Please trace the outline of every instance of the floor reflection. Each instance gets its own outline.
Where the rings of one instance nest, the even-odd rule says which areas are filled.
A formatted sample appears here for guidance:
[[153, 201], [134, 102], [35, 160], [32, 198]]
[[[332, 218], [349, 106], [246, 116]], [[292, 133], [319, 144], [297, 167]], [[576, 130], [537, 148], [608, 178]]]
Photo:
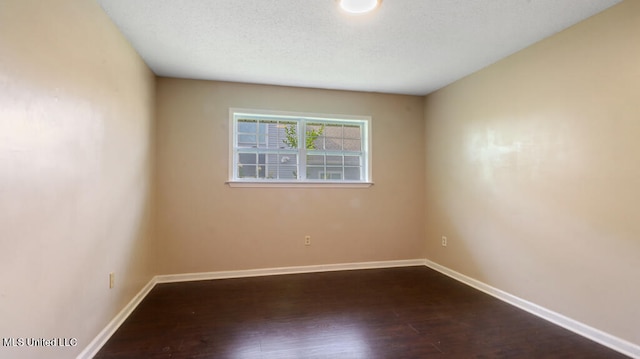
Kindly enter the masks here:
[[367, 339], [364, 327], [347, 320], [343, 316], [286, 321], [274, 321], [262, 324], [255, 334], [250, 336], [244, 335], [237, 336], [230, 351], [230, 357], [242, 359], [259, 358], [373, 358], [373, 353]]

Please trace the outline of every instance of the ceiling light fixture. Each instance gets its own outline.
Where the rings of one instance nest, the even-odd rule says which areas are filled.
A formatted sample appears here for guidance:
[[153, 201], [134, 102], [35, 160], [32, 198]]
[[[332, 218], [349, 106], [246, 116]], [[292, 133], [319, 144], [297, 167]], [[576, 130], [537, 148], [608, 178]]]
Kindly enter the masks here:
[[347, 12], [353, 14], [363, 14], [371, 11], [378, 7], [381, 1], [382, 0], [339, 0], [339, 4], [342, 9]]

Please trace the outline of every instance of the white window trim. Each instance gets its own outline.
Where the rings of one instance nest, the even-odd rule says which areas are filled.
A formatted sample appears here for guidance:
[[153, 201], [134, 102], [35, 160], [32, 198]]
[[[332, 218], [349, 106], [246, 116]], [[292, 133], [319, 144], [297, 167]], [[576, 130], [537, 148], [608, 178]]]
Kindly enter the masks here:
[[[229, 147], [228, 170], [228, 181], [225, 182], [231, 187], [297, 187], [320, 188], [367, 188], [373, 185], [372, 174], [372, 120], [371, 116], [340, 115], [312, 113], [292, 112], [238, 108], [229, 108]], [[366, 143], [366, 148], [363, 154], [366, 160], [364, 171], [367, 177], [364, 181], [332, 181], [328, 180], [316, 181], [305, 179], [291, 181], [256, 179], [255, 178], [243, 180], [233, 178], [234, 170], [234, 150], [235, 140], [234, 115], [238, 113], [249, 115], [269, 115], [316, 120], [326, 120], [330, 121], [341, 120], [353, 120], [367, 123], [363, 136], [363, 142]], [[306, 132], [298, 131], [302, 135]]]

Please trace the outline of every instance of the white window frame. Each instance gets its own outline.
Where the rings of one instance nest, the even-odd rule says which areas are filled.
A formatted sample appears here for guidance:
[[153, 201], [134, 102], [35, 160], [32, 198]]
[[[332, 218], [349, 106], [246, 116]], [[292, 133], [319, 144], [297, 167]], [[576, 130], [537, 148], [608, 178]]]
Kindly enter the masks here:
[[[229, 108], [229, 158], [228, 179], [227, 184], [232, 187], [361, 187], [368, 187], [373, 185], [372, 177], [371, 124], [371, 116], [338, 115], [310, 113], [275, 111], [235, 108]], [[237, 127], [237, 121], [240, 117], [275, 119], [298, 122], [298, 141], [299, 145], [297, 150], [298, 162], [297, 171], [300, 175], [298, 180], [285, 180], [261, 178], [240, 178], [236, 172], [238, 167], [237, 163], [239, 148], [237, 142], [238, 137], [236, 133]], [[363, 147], [361, 153], [362, 168], [359, 180], [326, 180], [306, 178], [306, 166], [307, 149], [303, 147], [306, 130], [305, 124], [308, 122], [329, 122], [356, 123], [362, 125], [361, 143]], [[256, 150], [258, 154], [261, 150]]]

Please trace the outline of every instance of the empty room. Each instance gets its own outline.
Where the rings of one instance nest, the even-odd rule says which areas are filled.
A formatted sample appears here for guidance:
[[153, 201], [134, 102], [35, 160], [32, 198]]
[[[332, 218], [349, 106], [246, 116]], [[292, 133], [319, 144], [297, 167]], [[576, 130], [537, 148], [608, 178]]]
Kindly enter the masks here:
[[390, 0], [240, 1], [204, 0], [0, 0], [0, 358], [640, 358], [640, 42], [640, 0]]

